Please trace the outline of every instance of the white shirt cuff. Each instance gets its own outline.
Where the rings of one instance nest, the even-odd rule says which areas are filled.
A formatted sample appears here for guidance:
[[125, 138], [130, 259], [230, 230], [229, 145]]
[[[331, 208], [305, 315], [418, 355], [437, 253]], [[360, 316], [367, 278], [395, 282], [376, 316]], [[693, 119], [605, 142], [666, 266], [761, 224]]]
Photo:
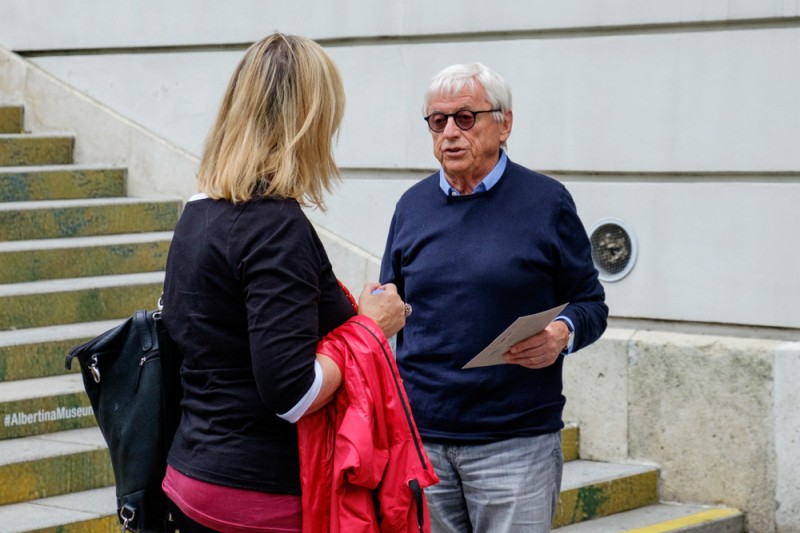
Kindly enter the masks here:
[[575, 330], [574, 325], [570, 318], [562, 315], [558, 315], [554, 320], [560, 320], [565, 322], [568, 326], [570, 331], [570, 335], [568, 344], [566, 348], [562, 353], [566, 355], [571, 354], [573, 349], [574, 343], [574, 332]]
[[315, 361], [314, 366], [315, 374], [315, 378], [311, 386], [304, 396], [299, 400], [297, 404], [284, 414], [278, 414], [277, 416], [291, 423], [296, 423], [306, 412], [317, 397], [321, 389], [323, 380], [323, 374], [321, 366], [319, 362]]

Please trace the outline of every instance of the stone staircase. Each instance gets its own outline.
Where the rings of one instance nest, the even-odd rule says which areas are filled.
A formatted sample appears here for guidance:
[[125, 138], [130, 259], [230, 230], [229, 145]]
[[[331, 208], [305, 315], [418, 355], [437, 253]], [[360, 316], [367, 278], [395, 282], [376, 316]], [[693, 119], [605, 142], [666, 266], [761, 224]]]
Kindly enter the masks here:
[[119, 530], [115, 514], [114, 478], [105, 444], [96, 425], [79, 373], [65, 370], [64, 357], [71, 347], [106, 330], [138, 308], [154, 308], [160, 294], [166, 255], [181, 205], [177, 200], [126, 198], [126, 169], [77, 165], [72, 160], [74, 138], [64, 134], [25, 134], [21, 106], [0, 106], [0, 403], [4, 423], [0, 429], [0, 532], [38, 531], [86, 532]]
[[613, 532], [650, 533], [690, 532], [695, 533], [745, 533], [744, 516], [739, 510], [729, 508], [659, 502], [658, 491], [658, 471], [656, 467], [631, 464], [618, 464], [580, 460], [579, 455], [579, 430], [577, 425], [569, 424], [562, 432], [562, 445], [565, 461], [559, 505], [554, 522], [554, 531], [561, 533], [609, 533]]
[[[180, 207], [177, 201], [126, 198], [125, 169], [86, 167], [72, 163], [73, 138], [68, 135], [43, 135], [24, 133], [22, 107], [0, 107], [0, 404], [4, 421], [0, 431], [0, 533], [42, 532], [77, 533], [117, 531], [113, 474], [104, 441], [97, 428], [79, 374], [64, 370], [64, 356], [73, 346], [113, 326], [137, 308], [153, 308], [160, 293], [167, 250]], [[562, 432], [565, 463], [561, 498], [555, 525], [563, 533], [638, 531], [643, 533], [682, 531], [709, 533], [743, 533], [744, 517], [735, 509], [659, 503], [657, 467], [584, 461], [579, 459], [579, 427], [569, 424]]]

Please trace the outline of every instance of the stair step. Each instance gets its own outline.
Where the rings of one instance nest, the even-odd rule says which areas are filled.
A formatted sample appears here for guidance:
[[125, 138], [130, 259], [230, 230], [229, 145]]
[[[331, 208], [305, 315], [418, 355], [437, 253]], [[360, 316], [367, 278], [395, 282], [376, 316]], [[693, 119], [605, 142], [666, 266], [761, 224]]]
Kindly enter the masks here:
[[21, 106], [0, 106], [0, 133], [21, 133], [23, 130], [23, 126], [24, 108]]
[[114, 476], [107, 448], [99, 429], [95, 427], [0, 441], [0, 479], [10, 480], [14, 482], [0, 484], [0, 505], [5, 505], [114, 485]]
[[0, 411], [3, 417], [3, 425], [0, 431], [0, 440], [17, 438], [95, 426], [96, 420], [83, 384], [82, 376], [76, 373], [6, 382], [0, 383]]
[[561, 493], [553, 527], [560, 527], [656, 503], [658, 499], [657, 484], [658, 472], [657, 468], [650, 466], [606, 463], [578, 460], [565, 463], [563, 475]]
[[135, 198], [114, 198], [19, 202], [0, 203], [0, 241], [42, 239], [125, 233], [171, 231], [177, 222], [181, 202], [174, 200]]
[[72, 135], [50, 134], [5, 134], [0, 134], [0, 166], [44, 165], [53, 164], [67, 164], [73, 162], [73, 153], [74, 139]]
[[154, 232], [54, 239], [0, 242], [0, 284], [25, 282], [46, 279], [55, 279], [159, 271], [165, 268], [172, 232]]
[[0, 167], [0, 202], [14, 202], [48, 200], [111, 197], [125, 196], [127, 170], [123, 168], [83, 165], [48, 165], [46, 166], [28, 166]]
[[[113, 320], [61, 325], [6, 331], [0, 331], [0, 381], [6, 381], [35, 378], [68, 373], [64, 365], [65, 358], [71, 348], [86, 341], [119, 324], [119, 319]], [[73, 365], [72, 372], [77, 372], [77, 366]]]
[[612, 533], [617, 532], [640, 533], [744, 533], [744, 514], [736, 509], [683, 504], [661, 503], [585, 522], [556, 529], [560, 533]]
[[41, 533], [45, 531], [61, 533], [82, 533], [118, 531], [120, 526], [116, 516], [116, 501], [115, 488], [107, 487], [29, 501], [0, 507], [0, 521], [3, 533]]
[[136, 309], [155, 308], [162, 291], [164, 272], [155, 272], [39, 281], [0, 285], [0, 331], [42, 327], [52, 325], [127, 318]]

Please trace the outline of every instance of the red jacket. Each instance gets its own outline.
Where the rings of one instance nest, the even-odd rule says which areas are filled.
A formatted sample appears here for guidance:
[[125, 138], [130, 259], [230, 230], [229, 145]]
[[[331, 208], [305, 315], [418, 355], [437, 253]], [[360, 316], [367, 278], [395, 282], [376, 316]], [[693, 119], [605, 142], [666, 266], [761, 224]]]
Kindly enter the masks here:
[[385, 336], [373, 320], [358, 314], [329, 334], [318, 344], [317, 352], [331, 357], [342, 371], [343, 385], [333, 401], [318, 411], [302, 418], [297, 423], [299, 443], [303, 517], [303, 531], [307, 533], [410, 532], [429, 531], [428, 514], [422, 489], [439, 481], [422, 445], [394, 359]]

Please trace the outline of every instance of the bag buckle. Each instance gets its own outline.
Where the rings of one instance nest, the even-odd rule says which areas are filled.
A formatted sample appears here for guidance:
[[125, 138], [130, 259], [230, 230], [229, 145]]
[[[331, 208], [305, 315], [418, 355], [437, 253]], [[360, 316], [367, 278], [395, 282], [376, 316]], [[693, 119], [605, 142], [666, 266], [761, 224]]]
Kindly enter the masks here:
[[95, 382], [100, 384], [101, 379], [101, 375], [98, 366], [98, 359], [96, 354], [91, 357], [91, 362], [89, 365], [89, 369]]
[[121, 529], [120, 528], [121, 533], [125, 533], [127, 531], [134, 531], [129, 527], [129, 523], [134, 519], [136, 514], [136, 510], [132, 507], [126, 504], [119, 510], [119, 515], [122, 520]]

